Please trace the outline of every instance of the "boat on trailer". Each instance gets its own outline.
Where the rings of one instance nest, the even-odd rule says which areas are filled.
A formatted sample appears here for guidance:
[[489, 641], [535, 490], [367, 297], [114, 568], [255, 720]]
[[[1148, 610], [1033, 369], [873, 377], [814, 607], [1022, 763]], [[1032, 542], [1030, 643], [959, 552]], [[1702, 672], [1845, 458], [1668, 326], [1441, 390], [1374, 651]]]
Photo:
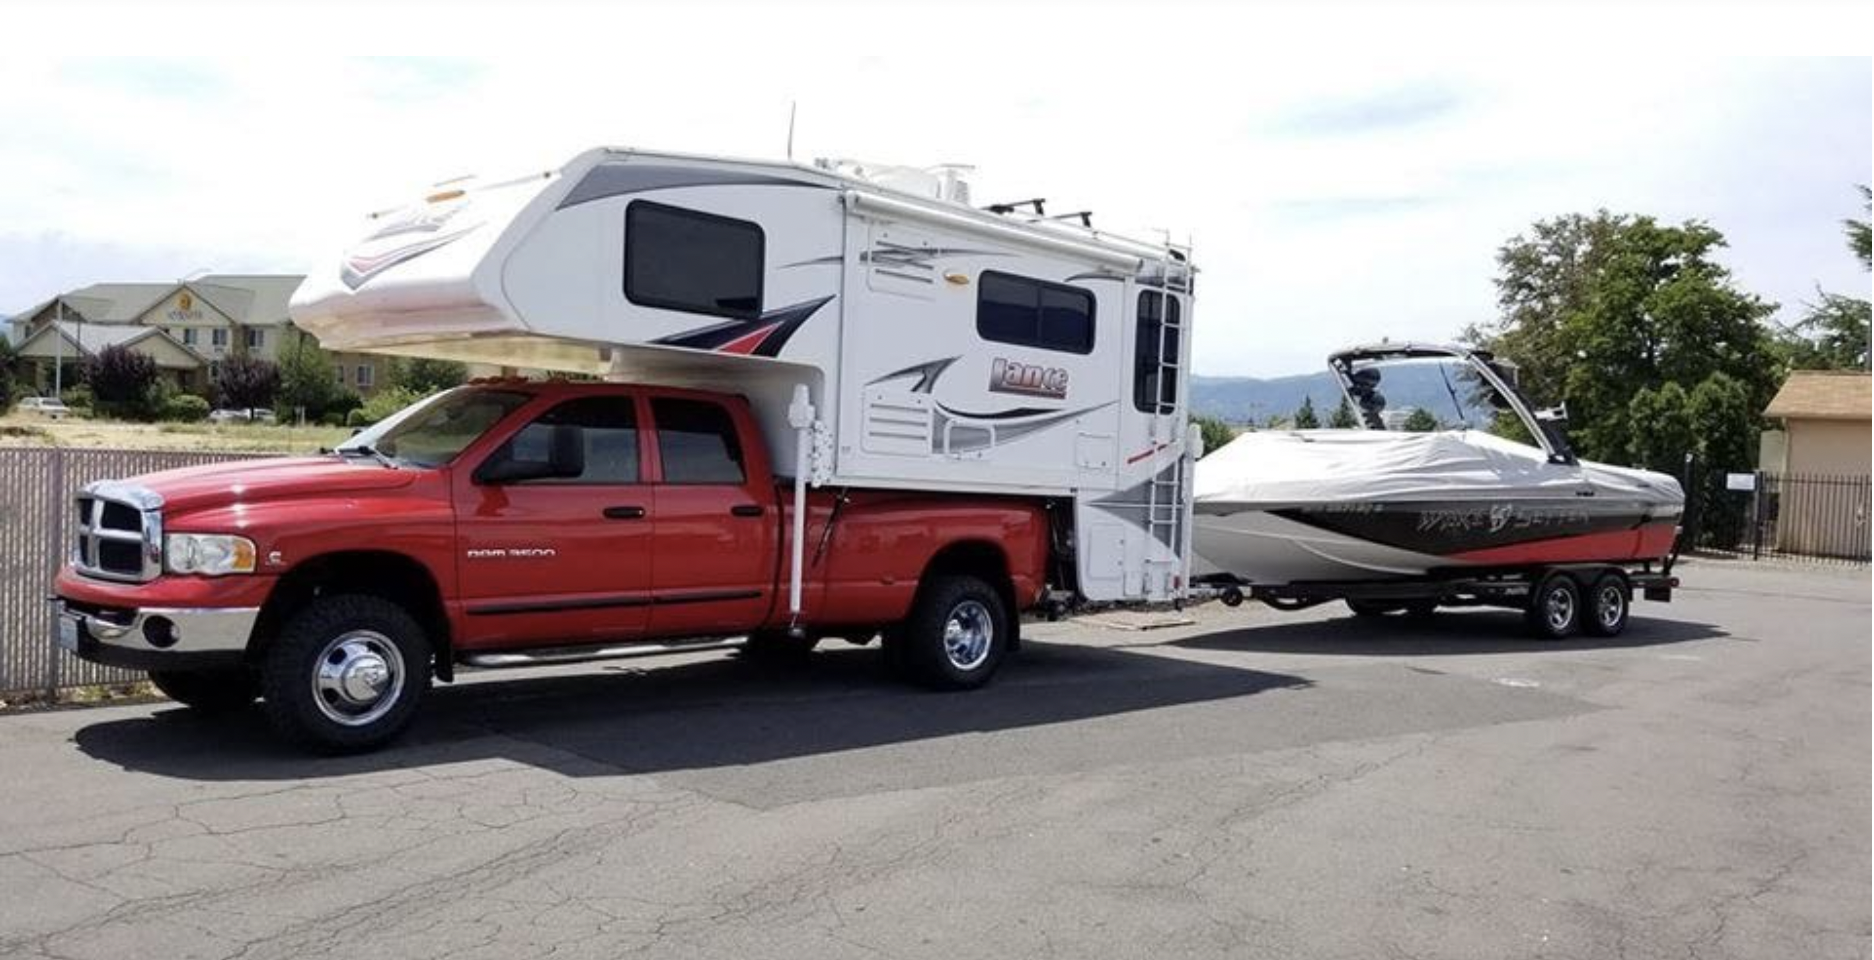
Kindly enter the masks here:
[[[1207, 583], [1290, 607], [1341, 598], [1363, 613], [1472, 602], [1524, 606], [1549, 572], [1565, 571], [1578, 601], [1601, 585], [1623, 594], [1619, 615], [1624, 625], [1625, 601], [1637, 586], [1658, 599], [1670, 595], [1670, 566], [1685, 498], [1677, 480], [1664, 474], [1579, 460], [1561, 430], [1565, 412], [1534, 409], [1516, 387], [1514, 369], [1484, 351], [1446, 345], [1382, 344], [1341, 351], [1330, 358], [1331, 368], [1366, 429], [1248, 432], [1198, 462], [1194, 482], [1194, 547]], [[1468, 399], [1490, 419], [1500, 413], [1520, 421], [1532, 442], [1517, 442], [1463, 421], [1454, 429], [1404, 433], [1380, 390], [1386, 367], [1435, 363], [1462, 421]]]

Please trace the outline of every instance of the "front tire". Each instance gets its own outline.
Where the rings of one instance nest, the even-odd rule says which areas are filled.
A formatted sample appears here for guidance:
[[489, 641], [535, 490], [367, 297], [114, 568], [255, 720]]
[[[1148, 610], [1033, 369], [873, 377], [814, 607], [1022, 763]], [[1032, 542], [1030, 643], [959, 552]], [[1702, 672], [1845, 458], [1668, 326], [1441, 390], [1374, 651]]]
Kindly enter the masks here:
[[1575, 580], [1565, 573], [1555, 572], [1543, 578], [1531, 592], [1525, 612], [1526, 623], [1536, 636], [1546, 639], [1560, 640], [1571, 636], [1580, 628], [1582, 603], [1581, 592]]
[[953, 690], [978, 688], [990, 680], [1006, 655], [1012, 633], [1011, 618], [1001, 595], [982, 579], [967, 575], [937, 576], [921, 590], [909, 617], [890, 633], [888, 652], [899, 672], [914, 683], [934, 689]]
[[148, 677], [156, 689], [169, 699], [202, 714], [223, 714], [242, 709], [252, 703], [259, 691], [256, 677], [247, 668], [235, 667], [226, 669], [199, 671], [150, 671]]
[[410, 614], [388, 600], [363, 594], [317, 598], [289, 618], [275, 642], [266, 651], [261, 674], [266, 712], [274, 728], [286, 739], [324, 753], [350, 753], [374, 749], [394, 737], [410, 722], [428, 689], [431, 677], [431, 646], [422, 628]]

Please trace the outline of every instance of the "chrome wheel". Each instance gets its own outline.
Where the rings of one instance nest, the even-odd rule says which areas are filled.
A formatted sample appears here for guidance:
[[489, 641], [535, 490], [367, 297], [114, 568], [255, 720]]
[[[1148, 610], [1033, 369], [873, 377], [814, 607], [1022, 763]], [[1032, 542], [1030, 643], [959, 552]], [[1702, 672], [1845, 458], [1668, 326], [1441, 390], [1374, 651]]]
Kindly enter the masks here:
[[961, 671], [969, 671], [978, 668], [988, 659], [994, 637], [994, 621], [988, 609], [977, 600], [963, 600], [952, 609], [945, 623], [943, 633], [943, 647], [946, 658], [952, 666]]
[[1596, 618], [1602, 630], [1610, 633], [1619, 629], [1625, 616], [1626, 596], [1618, 583], [1607, 583], [1597, 591], [1595, 608]]
[[327, 644], [315, 662], [315, 670], [311, 679], [315, 703], [324, 717], [344, 726], [366, 726], [384, 717], [397, 703], [405, 682], [402, 656], [388, 637], [374, 631], [356, 630], [341, 634]]
[[1549, 591], [1544, 604], [1544, 613], [1550, 630], [1558, 634], [1566, 632], [1573, 626], [1576, 615], [1576, 601], [1573, 591], [1558, 588]]

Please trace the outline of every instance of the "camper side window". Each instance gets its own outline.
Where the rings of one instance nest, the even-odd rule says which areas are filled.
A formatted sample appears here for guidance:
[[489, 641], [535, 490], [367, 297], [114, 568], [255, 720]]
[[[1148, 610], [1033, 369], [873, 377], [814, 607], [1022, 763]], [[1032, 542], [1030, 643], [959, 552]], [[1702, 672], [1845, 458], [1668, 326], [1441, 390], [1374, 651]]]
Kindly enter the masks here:
[[1095, 300], [1090, 292], [1078, 288], [985, 270], [979, 277], [977, 331], [984, 340], [1085, 355], [1093, 351]]
[[631, 304], [738, 319], [757, 319], [761, 313], [765, 239], [759, 224], [646, 201], [632, 201], [626, 210], [624, 293]]
[[1161, 367], [1161, 359], [1176, 364], [1180, 356], [1181, 312], [1180, 300], [1161, 291], [1142, 291], [1138, 299], [1135, 356], [1134, 405], [1138, 411], [1150, 414], [1169, 413], [1175, 409], [1178, 392], [1177, 369]]

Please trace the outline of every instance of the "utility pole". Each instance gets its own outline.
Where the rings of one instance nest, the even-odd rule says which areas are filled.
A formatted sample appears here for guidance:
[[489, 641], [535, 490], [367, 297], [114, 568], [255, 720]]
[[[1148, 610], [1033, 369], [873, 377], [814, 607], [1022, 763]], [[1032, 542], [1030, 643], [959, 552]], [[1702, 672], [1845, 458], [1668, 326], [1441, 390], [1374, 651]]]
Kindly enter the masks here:
[[61, 295], [55, 302], [55, 349], [54, 386], [53, 399], [62, 399], [62, 369], [63, 365], [62, 346], [64, 337], [63, 320], [64, 303]]

